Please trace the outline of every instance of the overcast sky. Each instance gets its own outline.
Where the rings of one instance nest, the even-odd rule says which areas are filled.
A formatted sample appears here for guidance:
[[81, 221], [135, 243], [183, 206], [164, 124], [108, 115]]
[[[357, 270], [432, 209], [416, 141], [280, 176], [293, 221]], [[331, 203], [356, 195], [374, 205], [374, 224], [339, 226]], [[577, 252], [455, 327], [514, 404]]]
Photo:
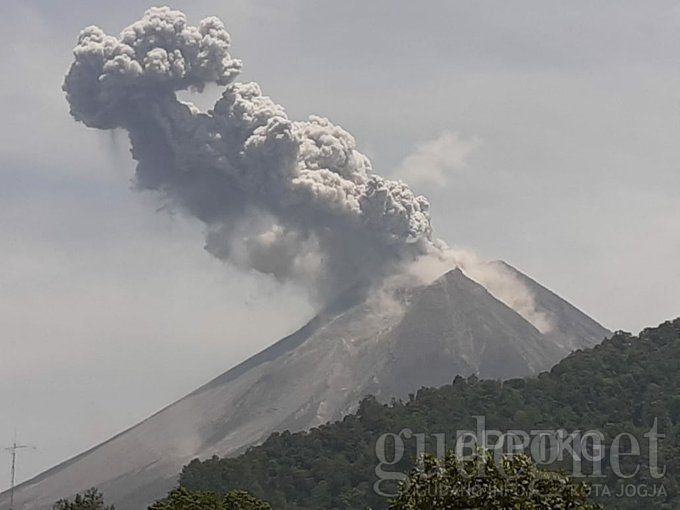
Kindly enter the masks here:
[[[233, 37], [233, 55], [244, 60], [243, 80], [255, 80], [296, 119], [320, 113], [352, 132], [380, 175], [401, 177], [431, 199], [436, 234], [452, 245], [474, 249], [487, 259], [503, 258], [575, 304], [611, 329], [637, 330], [680, 314], [680, 1], [430, 1], [301, 1], [194, 0], [173, 2], [196, 22], [206, 15], [220, 15]], [[130, 189], [134, 169], [124, 134], [96, 132], [72, 121], [60, 87], [80, 28], [95, 23], [116, 34], [150, 7], [135, 0], [3, 0], [0, 19], [2, 80], [0, 86], [3, 117], [0, 133], [0, 446], [9, 445], [16, 429], [20, 441], [35, 444], [38, 450], [21, 452], [17, 474], [20, 481], [121, 431], [303, 324], [315, 310], [300, 293], [257, 276], [236, 272], [205, 253], [201, 224], [162, 212], [155, 198]], [[9, 484], [9, 456], [0, 457], [0, 489]], [[207, 98], [191, 98], [207, 106], [218, 92], [210, 90]]]

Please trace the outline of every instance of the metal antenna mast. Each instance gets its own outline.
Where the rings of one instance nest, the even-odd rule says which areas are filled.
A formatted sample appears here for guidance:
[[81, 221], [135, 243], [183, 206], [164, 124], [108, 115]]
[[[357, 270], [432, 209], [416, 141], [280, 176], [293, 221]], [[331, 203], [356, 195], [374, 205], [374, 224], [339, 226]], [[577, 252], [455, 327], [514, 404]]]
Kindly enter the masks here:
[[10, 497], [10, 510], [14, 510], [14, 495], [15, 483], [16, 463], [17, 451], [21, 449], [32, 448], [34, 449], [35, 447], [31, 445], [17, 444], [16, 437], [12, 446], [4, 450], [9, 452], [11, 456], [11, 474]]

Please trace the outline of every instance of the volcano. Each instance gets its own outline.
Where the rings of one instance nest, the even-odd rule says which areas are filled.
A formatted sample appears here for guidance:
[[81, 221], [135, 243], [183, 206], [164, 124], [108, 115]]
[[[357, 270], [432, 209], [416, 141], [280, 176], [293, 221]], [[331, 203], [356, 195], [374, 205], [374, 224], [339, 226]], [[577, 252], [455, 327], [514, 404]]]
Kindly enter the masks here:
[[[554, 325], [544, 333], [457, 268], [431, 283], [388, 294], [354, 289], [295, 332], [144, 421], [100, 445], [53, 468], [16, 488], [15, 505], [25, 509], [49, 509], [55, 500], [97, 486], [119, 510], [136, 510], [165, 495], [175, 482], [182, 466], [197, 457], [233, 456], [265, 440], [273, 431], [302, 431], [340, 418], [356, 409], [361, 398], [371, 393], [383, 401], [406, 397], [423, 386], [440, 386], [451, 382], [457, 375], [501, 379], [529, 376], [548, 369], [573, 350], [594, 346], [611, 332], [543, 286], [503, 262], [493, 262], [513, 274], [533, 293], [536, 308]], [[0, 508], [8, 508], [8, 494], [0, 495]]]

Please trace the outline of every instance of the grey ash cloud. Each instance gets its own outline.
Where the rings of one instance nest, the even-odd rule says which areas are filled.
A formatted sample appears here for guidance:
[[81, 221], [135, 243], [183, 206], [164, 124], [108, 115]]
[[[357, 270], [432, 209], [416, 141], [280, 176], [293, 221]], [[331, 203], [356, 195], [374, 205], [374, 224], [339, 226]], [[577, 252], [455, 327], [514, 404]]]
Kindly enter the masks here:
[[[374, 173], [369, 159], [357, 150], [355, 140], [348, 132], [323, 117], [313, 116], [301, 122], [289, 119], [283, 107], [263, 94], [258, 84], [236, 82], [242, 63], [230, 55], [230, 37], [219, 18], [206, 18], [193, 27], [182, 12], [163, 7], [149, 9], [140, 20], [125, 28], [117, 38], [92, 25], [81, 32], [64, 86], [73, 117], [90, 127], [105, 130], [124, 128], [129, 134], [132, 155], [137, 162], [135, 182], [139, 189], [161, 192], [173, 206], [201, 220], [207, 226], [206, 249], [217, 257], [241, 267], [270, 274], [282, 281], [301, 281], [322, 295], [377, 273], [387, 265], [442, 250], [444, 244], [433, 238], [427, 198], [415, 194], [404, 182], [386, 179]], [[224, 86], [223, 94], [207, 113], [177, 98], [178, 90], [202, 90], [209, 82]]]

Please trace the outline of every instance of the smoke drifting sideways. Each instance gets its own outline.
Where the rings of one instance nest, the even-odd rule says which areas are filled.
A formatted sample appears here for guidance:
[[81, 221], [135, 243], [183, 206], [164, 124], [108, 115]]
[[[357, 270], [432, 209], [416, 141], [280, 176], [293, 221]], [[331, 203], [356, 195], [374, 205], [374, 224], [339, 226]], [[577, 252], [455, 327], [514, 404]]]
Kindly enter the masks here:
[[[196, 26], [189, 25], [183, 12], [162, 7], [148, 9], [142, 19], [125, 28], [117, 38], [92, 25], [80, 33], [64, 86], [72, 117], [90, 127], [105, 130], [124, 128], [129, 134], [132, 156], [137, 162], [135, 181], [136, 188], [160, 192], [170, 205], [202, 221], [206, 226], [206, 248], [212, 255], [243, 268], [269, 274], [281, 281], [296, 281], [326, 301], [359, 280], [370, 280], [401, 263], [444, 250], [446, 245], [433, 237], [427, 198], [417, 195], [403, 182], [386, 179], [374, 173], [368, 158], [358, 151], [352, 135], [323, 117], [312, 116], [306, 121], [291, 121], [282, 107], [263, 94], [258, 84], [235, 82], [243, 64], [229, 54], [230, 37], [219, 18], [206, 18]], [[213, 108], [205, 113], [177, 98], [178, 90], [202, 91], [209, 82], [225, 87]]]

